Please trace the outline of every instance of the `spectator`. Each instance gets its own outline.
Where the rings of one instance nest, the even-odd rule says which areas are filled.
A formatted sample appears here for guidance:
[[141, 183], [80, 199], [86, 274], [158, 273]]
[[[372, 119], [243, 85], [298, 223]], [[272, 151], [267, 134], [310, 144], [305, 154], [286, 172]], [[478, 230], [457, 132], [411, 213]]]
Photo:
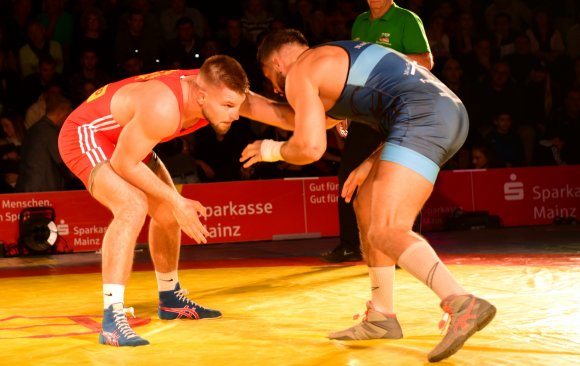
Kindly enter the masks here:
[[81, 15], [80, 22], [80, 28], [73, 39], [71, 49], [71, 69], [76, 70], [80, 68], [79, 60], [81, 60], [81, 55], [84, 50], [89, 49], [94, 50], [99, 61], [100, 66], [109, 73], [114, 70], [114, 58], [110, 52], [112, 40], [107, 30], [107, 24], [103, 14], [98, 8], [89, 8]]
[[63, 59], [68, 61], [70, 54], [70, 47], [73, 35], [74, 23], [71, 14], [64, 10], [64, 0], [43, 0], [43, 11], [39, 14], [37, 18], [43, 26], [45, 28], [48, 39], [53, 40], [59, 43], [62, 49], [63, 55]]
[[521, 85], [528, 79], [533, 66], [539, 62], [539, 60], [536, 56], [532, 54], [530, 41], [528, 37], [525, 33], [521, 33], [515, 36], [514, 45], [514, 52], [511, 54], [505, 57], [505, 61], [509, 64], [512, 76], [516, 82]]
[[39, 60], [42, 58], [52, 57], [55, 61], [56, 71], [62, 74], [63, 68], [63, 60], [62, 47], [58, 42], [48, 39], [43, 25], [38, 21], [31, 21], [27, 27], [27, 33], [28, 39], [26, 44], [20, 48], [19, 52], [20, 68], [21, 76], [24, 78], [32, 74], [38, 70]]
[[226, 20], [226, 36], [220, 47], [223, 54], [230, 56], [237, 60], [244, 68], [249, 78], [251, 85], [257, 85], [258, 81], [261, 77], [261, 72], [256, 61], [257, 48], [256, 48], [255, 44], [249, 41], [242, 36], [242, 28], [240, 18], [231, 17]]
[[99, 68], [99, 60], [96, 51], [91, 49], [86, 49], [82, 51], [80, 61], [80, 70], [70, 73], [68, 78], [69, 92], [72, 97], [73, 106], [78, 106], [85, 98], [84, 88], [87, 82], [91, 82], [96, 88], [98, 88], [110, 82], [111, 78], [108, 73]]
[[512, 26], [511, 18], [509, 14], [502, 12], [495, 14], [492, 32], [493, 40], [493, 49], [497, 59], [502, 59], [509, 55], [513, 54], [515, 50], [515, 39], [516, 33]]
[[493, 128], [490, 124], [500, 112], [505, 112], [514, 118], [521, 118], [523, 103], [521, 96], [521, 91], [511, 77], [511, 71], [508, 64], [504, 61], [498, 61], [494, 65], [490, 75], [484, 80], [478, 84], [470, 113], [470, 128], [484, 136]]
[[448, 56], [449, 56], [450, 46], [450, 40], [445, 28], [445, 20], [443, 16], [435, 14], [431, 19], [426, 30], [428, 41], [429, 39], [429, 48], [430, 48], [436, 63], [440, 60]]
[[483, 36], [476, 39], [472, 53], [463, 56], [460, 60], [465, 70], [465, 74], [471, 84], [481, 83], [491, 72], [493, 65], [495, 61], [495, 57], [492, 51], [492, 43], [490, 38]]
[[511, 114], [502, 111], [495, 116], [493, 121], [494, 129], [486, 136], [486, 140], [494, 154], [497, 156], [499, 161], [509, 167], [515, 167], [522, 166], [524, 161], [522, 144], [519, 136], [515, 131]]
[[162, 143], [158, 144], [155, 150], [164, 163], [169, 172], [174, 184], [188, 184], [201, 182], [197, 167], [199, 164], [192, 155], [192, 145], [194, 142], [193, 136], [185, 136]]
[[201, 54], [201, 47], [194, 34], [194, 22], [188, 17], [182, 17], [176, 22], [175, 27], [177, 29], [176, 38], [174, 38], [165, 43], [162, 51], [164, 68], [169, 69], [192, 69], [201, 67], [203, 62]]
[[504, 13], [508, 14], [511, 20], [513, 28], [517, 31], [524, 31], [531, 22], [532, 18], [532, 13], [526, 3], [520, 0], [494, 0], [491, 4], [486, 7], [484, 14], [487, 29], [493, 29], [493, 25], [496, 15], [500, 13]]
[[43, 117], [46, 113], [47, 101], [50, 97], [58, 95], [63, 95], [63, 93], [61, 85], [57, 83], [51, 83], [46, 86], [45, 90], [41, 94], [36, 102], [31, 105], [26, 111], [24, 122], [24, 127], [28, 130]]
[[39, 61], [38, 68], [39, 69], [32, 74], [23, 79], [19, 87], [18, 96], [19, 94], [19, 110], [23, 113], [35, 102], [46, 89], [50, 85], [56, 84], [60, 85], [63, 90], [66, 84], [63, 75], [57, 72], [57, 67], [56, 62], [51, 56], [44, 56]]
[[274, 19], [270, 12], [266, 9], [262, 0], [246, 0], [243, 15], [241, 19], [243, 34], [246, 39], [255, 44], [256, 44], [257, 38], [259, 34], [269, 29], [270, 25]]
[[474, 18], [472, 14], [467, 12], [459, 14], [456, 31], [450, 34], [450, 53], [456, 57], [464, 58], [473, 51], [477, 33], [476, 31]]
[[537, 143], [534, 156], [534, 165], [539, 166], [549, 166], [575, 164], [580, 163], [576, 156], [574, 158], [573, 140], [570, 136], [566, 136], [563, 130], [559, 129], [552, 129], [545, 134], [547, 135]]
[[570, 27], [566, 33], [566, 50], [568, 55], [570, 59], [575, 59], [580, 57], [580, 11], [578, 11], [576, 17], [574, 24]]
[[561, 131], [562, 136], [565, 136], [570, 149], [568, 161], [571, 164], [580, 164], [580, 145], [578, 142], [578, 138], [580, 135], [580, 88], [576, 87], [568, 90], [564, 98], [563, 106], [557, 110], [550, 126], [548, 126], [547, 131], [554, 130]]
[[234, 181], [242, 179], [242, 165], [239, 160], [242, 151], [253, 138], [246, 120], [243, 119], [231, 125], [230, 130], [224, 135], [217, 134], [214, 129], [209, 126], [199, 129], [195, 136], [193, 156], [196, 161], [201, 180], [204, 182], [211, 182]]
[[117, 34], [115, 40], [115, 59], [118, 64], [122, 63], [125, 55], [132, 52], [138, 54], [143, 63], [143, 72], [150, 72], [160, 69], [160, 62], [161, 40], [159, 33], [154, 33], [145, 29], [145, 18], [144, 13], [140, 10], [132, 10], [127, 17], [127, 23], [128, 27], [120, 30]]
[[6, 64], [6, 53], [0, 49], [0, 113], [1, 115], [4, 109], [13, 108], [16, 106], [16, 92], [19, 79], [19, 75], [15, 72], [9, 69]]
[[132, 52], [128, 52], [123, 58], [119, 66], [117, 75], [117, 79], [121, 79], [129, 77], [134, 76], [140, 75], [144, 73], [143, 66], [143, 61], [141, 57], [138, 53]]
[[306, 28], [304, 31], [305, 36], [309, 42], [310, 45], [316, 45], [328, 42], [332, 40], [332, 36], [328, 31], [329, 26], [327, 22], [327, 17], [325, 13], [321, 10], [315, 10], [310, 16], [307, 22]]
[[474, 144], [471, 148], [471, 169], [484, 169], [504, 167], [504, 165], [500, 164], [497, 160], [493, 151], [487, 144], [481, 142]]
[[525, 31], [531, 42], [532, 52], [550, 65], [557, 61], [565, 52], [565, 46], [563, 37], [559, 30], [554, 27], [548, 15], [547, 11], [543, 10], [536, 10], [533, 17], [533, 21], [530, 27]]
[[165, 39], [169, 40], [177, 37], [176, 24], [179, 19], [186, 17], [192, 20], [194, 37], [197, 39], [202, 39], [209, 36], [210, 34], [209, 26], [207, 20], [203, 14], [197, 8], [187, 7], [186, 0], [171, 0], [171, 6], [161, 13], [160, 20], [162, 26]]
[[20, 153], [21, 147], [24, 137], [24, 128], [22, 124], [22, 119], [18, 113], [14, 111], [6, 111], [0, 115], [0, 172], [2, 179], [0, 183], [0, 191], [3, 193], [13, 192], [18, 175], [18, 168], [20, 161]]
[[15, 188], [16, 192], [37, 192], [65, 190], [68, 186], [66, 181], [71, 180], [71, 174], [65, 167], [58, 150], [58, 137], [60, 128], [72, 110], [72, 106], [69, 100], [59, 95], [54, 95], [47, 100], [46, 115], [29, 130], [22, 147], [22, 155], [17, 183]]

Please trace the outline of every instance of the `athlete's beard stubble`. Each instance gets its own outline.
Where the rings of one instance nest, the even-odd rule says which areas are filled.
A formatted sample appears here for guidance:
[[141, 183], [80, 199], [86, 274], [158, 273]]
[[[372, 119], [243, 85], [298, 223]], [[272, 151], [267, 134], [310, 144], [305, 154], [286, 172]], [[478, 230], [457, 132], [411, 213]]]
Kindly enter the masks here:
[[218, 135], [225, 135], [229, 130], [231, 126], [231, 122], [221, 121], [217, 122], [211, 117], [209, 112], [208, 111], [204, 104], [201, 109], [202, 114], [204, 118], [208, 121], [211, 126]]

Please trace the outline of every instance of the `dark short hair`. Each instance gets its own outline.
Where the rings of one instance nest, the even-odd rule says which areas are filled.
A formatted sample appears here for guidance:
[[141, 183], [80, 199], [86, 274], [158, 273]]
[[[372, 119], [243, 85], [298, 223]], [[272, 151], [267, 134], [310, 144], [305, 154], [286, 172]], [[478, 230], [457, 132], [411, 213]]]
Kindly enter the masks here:
[[280, 49], [283, 45], [288, 44], [296, 43], [300, 45], [308, 46], [308, 43], [304, 35], [299, 31], [295, 29], [283, 29], [267, 33], [262, 39], [258, 49], [257, 57], [258, 61], [261, 65], [275, 52]]
[[199, 74], [211, 84], [222, 84], [228, 88], [240, 94], [246, 94], [249, 90], [249, 81], [246, 73], [238, 61], [231, 57], [226, 55], [217, 55], [207, 58], [201, 67]]

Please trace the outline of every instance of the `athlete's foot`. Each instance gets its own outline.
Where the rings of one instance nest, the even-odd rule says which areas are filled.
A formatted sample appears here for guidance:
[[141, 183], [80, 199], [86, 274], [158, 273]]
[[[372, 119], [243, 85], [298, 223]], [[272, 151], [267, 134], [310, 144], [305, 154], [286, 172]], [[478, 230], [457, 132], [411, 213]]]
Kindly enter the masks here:
[[494, 317], [496, 313], [496, 308], [485, 300], [477, 298], [472, 295], [463, 295], [457, 296], [453, 295], [445, 299], [441, 302], [441, 306], [445, 312], [444, 316], [448, 317], [446, 324], [448, 330], [440, 342], [428, 355], [429, 362], [437, 362], [449, 357], [457, 352], [470, 337], [476, 332], [484, 328]]
[[345, 340], [359, 340], [382, 339], [399, 339], [403, 337], [402, 330], [398, 321], [394, 314], [384, 314], [375, 310], [371, 301], [367, 301], [367, 310], [363, 319], [362, 322], [350, 328], [340, 331], [328, 334], [330, 339]]
[[149, 344], [149, 342], [136, 334], [129, 325], [127, 320], [126, 313], [130, 313], [134, 316], [133, 308], [124, 308], [123, 303], [115, 303], [104, 310], [104, 315], [102, 325], [102, 329], [99, 335], [99, 343], [118, 347], [125, 346], [140, 346]]
[[178, 282], [174, 290], [159, 292], [159, 305], [158, 312], [159, 318], [163, 320], [182, 319], [205, 319], [218, 318], [222, 316], [221, 311], [206, 308], [198, 304], [187, 298], [188, 292], [186, 289], [181, 289]]

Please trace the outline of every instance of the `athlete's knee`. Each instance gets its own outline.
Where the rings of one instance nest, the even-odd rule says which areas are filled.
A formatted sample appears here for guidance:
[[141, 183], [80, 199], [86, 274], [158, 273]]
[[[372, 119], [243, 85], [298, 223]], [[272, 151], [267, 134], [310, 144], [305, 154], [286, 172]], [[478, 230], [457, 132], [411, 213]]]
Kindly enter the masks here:
[[180, 229], [180, 227], [174, 216], [172, 212], [166, 211], [161, 212], [163, 213], [157, 213], [151, 216], [151, 220], [150, 225], [154, 226], [159, 229], [167, 231], [178, 230]]
[[118, 203], [112, 209], [114, 217], [121, 220], [136, 224], [144, 222], [147, 215], [148, 209], [147, 196], [141, 192], [133, 192], [135, 193], [128, 194]]

